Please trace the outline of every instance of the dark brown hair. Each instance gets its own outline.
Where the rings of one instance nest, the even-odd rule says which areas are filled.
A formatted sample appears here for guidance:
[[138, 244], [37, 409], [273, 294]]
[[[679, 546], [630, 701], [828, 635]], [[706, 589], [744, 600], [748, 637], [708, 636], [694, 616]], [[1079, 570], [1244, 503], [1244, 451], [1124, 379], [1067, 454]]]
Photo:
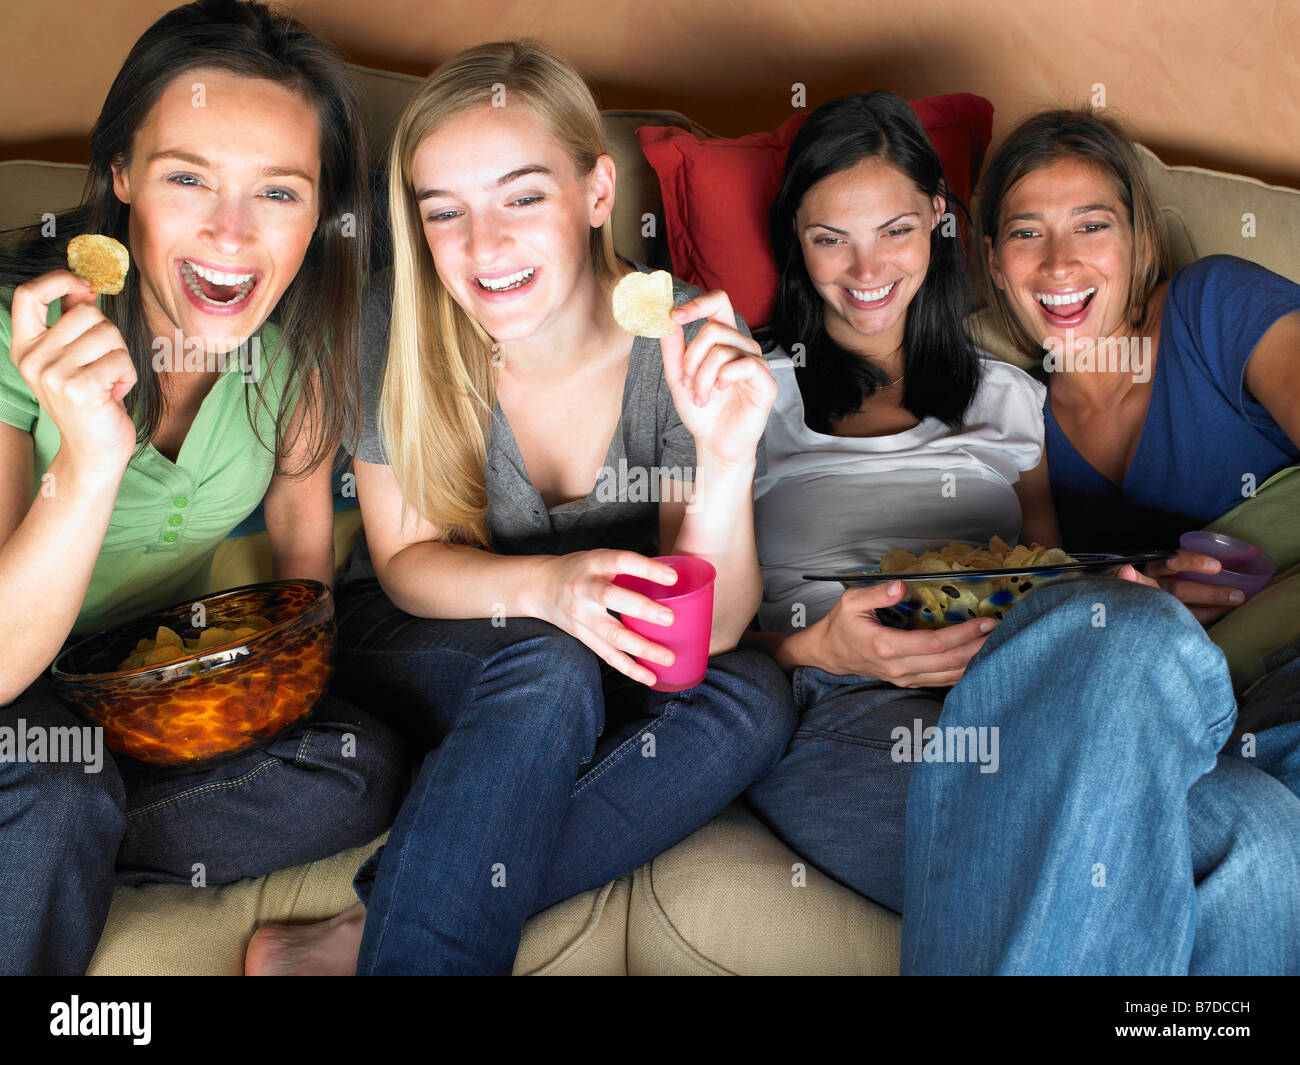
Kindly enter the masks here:
[[[795, 371], [810, 429], [829, 434], [835, 421], [860, 409], [863, 402], [889, 381], [869, 361], [840, 347], [825, 330], [826, 303], [809, 276], [794, 220], [807, 192], [819, 182], [866, 159], [882, 159], [900, 170], [927, 198], [942, 196], [954, 218], [960, 205], [948, 186], [941, 162], [915, 112], [900, 96], [884, 90], [837, 98], [817, 108], [800, 127], [787, 156], [782, 184], [769, 212], [769, 235], [780, 275], [773, 317], [773, 335], [788, 353], [800, 342], [808, 348], [805, 360]], [[959, 426], [977, 390], [982, 372], [977, 352], [961, 325], [971, 306], [969, 279], [956, 233], [941, 223], [930, 230], [930, 259], [925, 278], [907, 310], [903, 346], [905, 380], [902, 406], [918, 418], [935, 417], [954, 427]]]

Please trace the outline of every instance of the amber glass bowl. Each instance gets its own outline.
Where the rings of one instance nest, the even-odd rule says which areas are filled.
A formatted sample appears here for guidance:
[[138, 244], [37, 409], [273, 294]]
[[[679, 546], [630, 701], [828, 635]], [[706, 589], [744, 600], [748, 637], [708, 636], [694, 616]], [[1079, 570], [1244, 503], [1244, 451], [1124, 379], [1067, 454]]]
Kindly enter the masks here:
[[[309, 712], [324, 691], [332, 669], [335, 629], [333, 597], [324, 583], [307, 580], [289, 580], [238, 587], [201, 600], [180, 603], [80, 641], [60, 654], [52, 666], [52, 683], [63, 702], [93, 725], [103, 726], [107, 748], [147, 763], [166, 766], [186, 765], [236, 753], [268, 739]], [[202, 612], [206, 627], [237, 628], [247, 619], [261, 615], [273, 624], [247, 638], [198, 651], [159, 665], [123, 671], [117, 668], [143, 637], [153, 638], [159, 626], [167, 626], [186, 639], [199, 635], [192, 621]]]

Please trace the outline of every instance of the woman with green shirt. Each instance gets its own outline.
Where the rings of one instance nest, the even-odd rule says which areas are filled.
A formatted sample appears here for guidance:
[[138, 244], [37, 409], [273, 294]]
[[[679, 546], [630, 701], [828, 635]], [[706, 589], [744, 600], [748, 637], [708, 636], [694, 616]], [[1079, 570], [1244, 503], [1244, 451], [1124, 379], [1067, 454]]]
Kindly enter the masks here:
[[[337, 55], [295, 22], [256, 4], [203, 0], [166, 14], [138, 40], [115, 80], [91, 135], [90, 183], [83, 207], [56, 220], [53, 235], [30, 230], [5, 250], [0, 304], [0, 724], [34, 731], [81, 725], [54, 697], [44, 673], [67, 639], [204, 592], [214, 548], [264, 498], [276, 577], [333, 581], [331, 458], [355, 419], [351, 380], [355, 373], [359, 298], [365, 263], [366, 174], [357, 96]], [[383, 725], [328, 697], [312, 715], [253, 752], [189, 772], [162, 772], [118, 756], [93, 765], [0, 760], [0, 973], [84, 972], [102, 930], [115, 880], [222, 883], [324, 856], [375, 837], [390, 822], [401, 787], [401, 748]], [[69, 238], [78, 232], [109, 233], [129, 248], [133, 262], [121, 295], [99, 297], [60, 264]]]

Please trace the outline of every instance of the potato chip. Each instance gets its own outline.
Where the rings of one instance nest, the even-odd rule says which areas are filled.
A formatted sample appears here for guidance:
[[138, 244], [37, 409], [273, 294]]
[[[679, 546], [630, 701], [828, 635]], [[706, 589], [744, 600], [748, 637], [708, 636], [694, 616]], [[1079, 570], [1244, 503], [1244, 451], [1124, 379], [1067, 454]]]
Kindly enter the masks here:
[[1037, 543], [1010, 548], [1000, 537], [994, 535], [987, 549], [955, 541], [938, 550], [928, 550], [918, 557], [902, 549], [894, 549], [882, 558], [878, 572], [905, 574], [929, 574], [953, 571], [987, 569], [1012, 569], [1074, 562], [1073, 558], [1059, 548], [1048, 549]]
[[227, 643], [234, 639], [233, 631], [219, 627], [211, 627], [201, 631], [196, 643], [196, 649], [201, 650]]
[[637, 272], [624, 276], [615, 287], [612, 298], [614, 319], [621, 328], [634, 335], [657, 339], [670, 335], [678, 326], [668, 317], [673, 307], [673, 288], [671, 275], [665, 271], [655, 271], [649, 274]]
[[184, 644], [182, 639], [178, 633], [165, 626], [160, 626], [157, 630], [154, 642], [154, 647], [171, 646], [183, 648]]
[[185, 648], [168, 645], [162, 645], [145, 655], [143, 664], [149, 666], [160, 664], [186, 657], [188, 652]]
[[1070, 563], [1076, 561], [1063, 550], [1059, 548], [1051, 548], [1042, 551], [1038, 565], [1054, 565]]
[[184, 639], [175, 631], [165, 626], [159, 626], [154, 639], [144, 638], [138, 641], [134, 652], [122, 661], [116, 669], [120, 671], [132, 670], [186, 657], [190, 654], [243, 639], [271, 626], [271, 621], [263, 616], [254, 616], [246, 619], [237, 627], [214, 626], [200, 630], [198, 636]]
[[919, 599], [923, 610], [930, 610], [942, 616], [943, 611], [946, 606], [948, 597], [941, 592], [932, 584], [926, 583], [917, 585], [912, 589], [914, 598]]
[[70, 240], [67, 249], [68, 266], [75, 274], [88, 282], [95, 293], [116, 295], [122, 291], [130, 262], [127, 249], [114, 238], [97, 234], [86, 234], [74, 237]]
[[919, 561], [918, 556], [904, 549], [897, 548], [890, 551], [882, 560], [878, 570], [883, 573], [902, 572]]
[[1009, 552], [1004, 561], [1005, 565], [1009, 567], [1028, 565], [1033, 564], [1029, 561], [1035, 554], [1032, 549], [1025, 545], [1019, 545]]

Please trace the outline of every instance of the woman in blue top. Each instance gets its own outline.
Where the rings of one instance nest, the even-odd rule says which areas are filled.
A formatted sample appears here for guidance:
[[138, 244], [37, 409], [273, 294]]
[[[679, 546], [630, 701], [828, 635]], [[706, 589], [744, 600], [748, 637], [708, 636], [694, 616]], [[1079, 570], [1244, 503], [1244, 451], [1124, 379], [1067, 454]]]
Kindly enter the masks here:
[[[998, 721], [1004, 755], [996, 783], [978, 780], [955, 765], [918, 766], [909, 796], [904, 964], [913, 970], [1004, 971], [1029, 967], [1137, 972], [1296, 972], [1300, 903], [1300, 659], [1278, 669], [1236, 706], [1223, 656], [1192, 623], [1155, 632], [1147, 622], [1150, 607], [1135, 603], [1096, 616], [1092, 624], [1128, 628], [1132, 643], [1122, 656], [1091, 662], [1098, 678], [1069, 661], [1042, 681], [1060, 700], [1035, 716], [997, 707], [999, 691], [987, 689], [988, 705], [950, 699], [943, 724], [966, 726]], [[1049, 470], [1065, 544], [1080, 550], [1175, 546], [1180, 532], [1201, 527], [1242, 500], [1242, 487], [1297, 459], [1300, 426], [1300, 286], [1245, 261], [1222, 256], [1201, 260], [1164, 280], [1158, 218], [1132, 142], [1116, 123], [1088, 112], [1056, 111], [1031, 117], [1010, 134], [988, 166], [981, 188], [981, 225], [994, 301], [1024, 352], [1048, 360], [1047, 408]], [[1231, 590], [1186, 580], [1181, 573], [1218, 570], [1216, 560], [1184, 552], [1148, 573], [1203, 622], [1241, 602]], [[977, 674], [992, 677], [1007, 648], [1004, 625], [987, 643]], [[1086, 659], [1093, 636], [1083, 619], [1065, 638]], [[1091, 683], [1111, 697], [1082, 704], [1072, 692]], [[1233, 855], [1223, 848], [1229, 838], [1249, 842]], [[1026, 754], [1007, 758], [1012, 743]]]
[[[1046, 356], [1051, 398], [1045, 407], [1051, 483], [1066, 546], [1080, 551], [1176, 547], [1180, 533], [1201, 527], [1232, 508], [1276, 470], [1297, 460], [1300, 425], [1300, 286], [1255, 264], [1223, 254], [1202, 259], [1165, 278], [1162, 230], [1135, 155], [1121, 128], [1098, 116], [1061, 110], [1026, 121], [992, 162], [982, 184], [981, 219], [994, 304], [1019, 347], [1033, 357]], [[1211, 585], [1167, 582], [1172, 592], [1199, 609], [1237, 602]], [[1185, 557], [1168, 567], [1175, 573], [1199, 561]]]

